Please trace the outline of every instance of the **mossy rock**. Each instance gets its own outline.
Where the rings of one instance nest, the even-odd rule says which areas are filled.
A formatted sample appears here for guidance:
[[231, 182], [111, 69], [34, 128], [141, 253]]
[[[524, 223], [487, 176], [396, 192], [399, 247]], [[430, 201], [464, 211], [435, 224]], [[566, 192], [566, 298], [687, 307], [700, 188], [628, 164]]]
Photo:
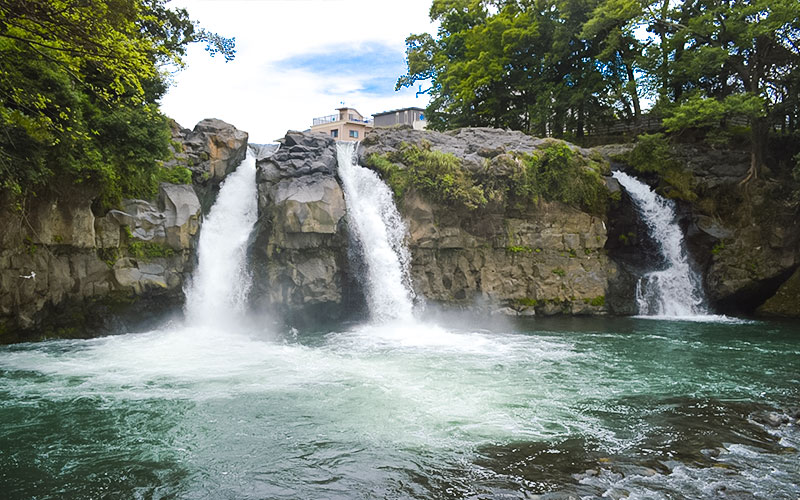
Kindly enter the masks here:
[[758, 315], [770, 316], [800, 318], [800, 267], [778, 290], [776, 293], [757, 309]]

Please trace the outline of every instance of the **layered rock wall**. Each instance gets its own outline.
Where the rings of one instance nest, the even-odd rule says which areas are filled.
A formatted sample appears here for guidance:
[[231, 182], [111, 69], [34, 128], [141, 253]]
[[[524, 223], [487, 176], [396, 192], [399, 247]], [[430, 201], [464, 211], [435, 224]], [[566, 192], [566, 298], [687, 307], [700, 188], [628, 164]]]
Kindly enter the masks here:
[[251, 250], [254, 273], [253, 304], [259, 309], [273, 309], [289, 316], [296, 316], [313, 311], [336, 314], [344, 300], [345, 276], [347, 265], [347, 244], [344, 195], [336, 176], [337, 159], [334, 140], [324, 136], [290, 132], [282, 141], [277, 153], [257, 161], [257, 178], [259, 217]]
[[[201, 203], [194, 186], [162, 183], [156, 200], [124, 200], [120, 207], [99, 216], [92, 211], [92, 203], [97, 194], [78, 187], [63, 189], [60, 198], [36, 199], [25, 213], [10, 211], [0, 215], [0, 342], [56, 336], [86, 336], [131, 327], [136, 323], [146, 323], [148, 318], [179, 308], [183, 298], [183, 285], [194, 263], [194, 250], [202, 216]], [[203, 120], [192, 133], [176, 127], [176, 157], [168, 165], [190, 166], [199, 182], [199, 191], [208, 193], [236, 166], [246, 151], [248, 135], [219, 120]]]
[[[603, 219], [557, 203], [542, 203], [522, 213], [502, 205], [476, 211], [440, 204], [417, 192], [407, 193], [399, 207], [409, 230], [408, 242], [412, 255], [412, 278], [416, 294], [427, 301], [463, 307], [480, 307], [507, 314], [603, 314], [609, 311], [604, 298], [617, 269], [605, 254], [606, 228]], [[336, 173], [335, 141], [325, 136], [289, 132], [275, 155], [258, 163], [259, 221], [252, 251], [256, 275], [256, 303], [296, 315], [310, 307], [339, 313], [358, 308], [359, 287], [355, 273], [350, 271], [358, 252], [350, 247], [343, 195]], [[529, 152], [547, 142], [517, 133], [486, 129], [468, 129], [451, 135], [409, 130], [375, 130], [359, 152], [360, 158], [393, 150], [403, 143], [429, 142], [431, 148], [457, 155], [467, 170], [495, 168], [503, 162], [483, 161], [488, 158], [502, 158], [518, 152]]]

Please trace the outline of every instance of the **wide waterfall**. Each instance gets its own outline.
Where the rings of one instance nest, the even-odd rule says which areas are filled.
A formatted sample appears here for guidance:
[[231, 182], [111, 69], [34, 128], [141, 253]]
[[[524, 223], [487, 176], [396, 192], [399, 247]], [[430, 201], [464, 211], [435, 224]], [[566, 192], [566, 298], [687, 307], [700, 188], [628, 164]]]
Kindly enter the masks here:
[[642, 218], [647, 225], [651, 236], [658, 244], [661, 255], [666, 263], [666, 268], [648, 273], [641, 278], [637, 286], [636, 297], [639, 314], [649, 316], [690, 317], [708, 314], [699, 278], [690, 266], [682, 232], [676, 221], [673, 203], [657, 194], [647, 185], [635, 178], [621, 171], [615, 171], [612, 176], [618, 180], [632, 198]]
[[374, 172], [358, 165], [355, 157], [357, 142], [338, 142], [337, 147], [338, 170], [342, 182], [347, 208], [347, 219], [353, 234], [362, 251], [367, 274], [363, 278], [369, 310], [373, 320], [382, 321], [411, 319], [413, 310], [413, 294], [410, 284], [410, 255], [404, 241], [406, 233], [406, 228], [395, 206], [391, 190]]
[[255, 178], [255, 154], [248, 148], [247, 155], [234, 172], [227, 177], [222, 185], [216, 201], [202, 226], [198, 247], [198, 263], [193, 279], [186, 292], [186, 317], [193, 324], [224, 324], [233, 314], [243, 314], [248, 293], [251, 287], [251, 277], [247, 267], [246, 250], [249, 237], [257, 216], [257, 202]]

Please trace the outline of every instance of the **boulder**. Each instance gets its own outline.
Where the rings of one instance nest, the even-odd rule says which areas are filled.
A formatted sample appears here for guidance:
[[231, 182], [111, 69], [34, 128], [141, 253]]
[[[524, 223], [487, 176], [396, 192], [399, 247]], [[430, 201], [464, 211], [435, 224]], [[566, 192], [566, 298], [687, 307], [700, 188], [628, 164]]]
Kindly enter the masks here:
[[335, 141], [323, 135], [289, 131], [280, 143], [279, 149], [273, 154], [257, 161], [258, 212], [259, 216], [251, 251], [255, 280], [251, 299], [257, 307], [277, 309], [290, 316], [302, 316], [302, 312], [321, 307], [334, 315], [342, 312], [341, 305], [346, 294], [343, 290], [347, 265], [347, 240], [344, 195], [336, 176], [337, 163]]
[[783, 283], [775, 294], [771, 297], [757, 309], [757, 313], [765, 316], [798, 318], [800, 315], [800, 268], [797, 268], [788, 280]]

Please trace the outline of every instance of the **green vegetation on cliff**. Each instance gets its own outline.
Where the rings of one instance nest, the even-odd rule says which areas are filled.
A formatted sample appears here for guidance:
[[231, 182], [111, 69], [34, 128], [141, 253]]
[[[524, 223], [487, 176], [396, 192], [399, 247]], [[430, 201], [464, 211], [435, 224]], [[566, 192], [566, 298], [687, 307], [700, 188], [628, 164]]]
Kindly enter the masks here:
[[165, 0], [33, 0], [22, 2], [0, 0], [0, 128], [4, 129], [0, 137], [0, 203], [21, 206], [27, 198], [46, 193], [56, 194], [73, 184], [89, 185], [98, 192], [101, 204], [107, 206], [124, 197], [153, 197], [161, 180], [185, 177], [182, 172], [165, 171], [159, 165], [169, 154], [170, 129], [167, 120], [158, 110], [157, 100], [166, 92], [169, 66], [180, 66], [188, 43], [206, 41], [212, 54], [218, 52], [228, 59], [233, 57], [233, 41], [197, 28], [184, 9], [167, 8]]
[[377, 170], [392, 188], [397, 198], [401, 199], [408, 189], [414, 188], [440, 202], [463, 206], [470, 209], [486, 206], [488, 202], [512, 202], [515, 208], [524, 209], [543, 201], [556, 201], [593, 214], [602, 215], [606, 211], [609, 195], [602, 174], [609, 174], [607, 164], [601, 160], [589, 159], [575, 152], [564, 141], [549, 141], [542, 149], [526, 154], [508, 155], [504, 158], [511, 175], [499, 177], [486, 165], [484, 169], [473, 174], [465, 168], [460, 159], [453, 154], [432, 150], [430, 142], [424, 141], [419, 145], [403, 143], [398, 150], [385, 154], [372, 154], [366, 160], [367, 165]]
[[605, 213], [609, 195], [602, 175], [607, 167], [604, 163], [592, 160], [588, 160], [572, 151], [567, 144], [559, 141], [553, 141], [544, 148], [522, 156], [524, 168], [513, 175], [509, 187], [516, 198], [536, 203], [543, 199], [549, 201], [557, 201], [593, 214], [601, 215]]
[[424, 142], [419, 146], [404, 143], [398, 151], [384, 155], [371, 155], [367, 160], [367, 164], [380, 172], [392, 188], [397, 197], [401, 198], [408, 188], [415, 188], [429, 195], [434, 199], [442, 202], [460, 204], [471, 209], [486, 205], [487, 201], [480, 187], [476, 185], [470, 174], [463, 167], [461, 161], [455, 155], [432, 150], [430, 143]]
[[642, 134], [637, 138], [635, 147], [630, 151], [614, 158], [631, 166], [639, 173], [655, 173], [659, 176], [660, 184], [657, 189], [659, 193], [667, 197], [680, 199], [693, 202], [697, 197], [694, 188], [695, 180], [691, 172], [687, 171], [681, 163], [677, 161], [668, 141], [662, 133]]

